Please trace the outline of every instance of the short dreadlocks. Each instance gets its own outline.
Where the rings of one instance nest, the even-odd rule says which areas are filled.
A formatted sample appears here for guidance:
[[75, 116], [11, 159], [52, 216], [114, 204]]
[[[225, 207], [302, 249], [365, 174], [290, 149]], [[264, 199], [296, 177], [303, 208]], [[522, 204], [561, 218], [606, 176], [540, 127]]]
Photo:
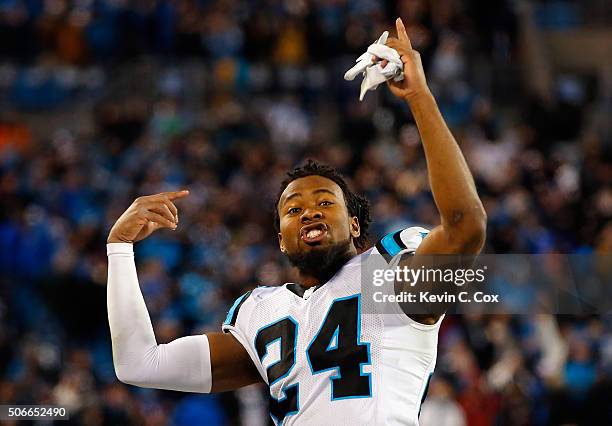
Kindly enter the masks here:
[[310, 159], [305, 164], [287, 172], [287, 178], [281, 183], [274, 207], [274, 223], [276, 231], [280, 232], [280, 217], [278, 211], [278, 203], [283, 192], [291, 182], [297, 179], [313, 175], [321, 176], [329, 179], [335, 182], [341, 189], [343, 193], [348, 212], [351, 217], [356, 216], [358, 219], [360, 227], [360, 236], [354, 239], [355, 246], [360, 252], [368, 247], [368, 230], [371, 222], [370, 213], [370, 204], [366, 198], [358, 194], [352, 192], [349, 188], [342, 175], [334, 168]]

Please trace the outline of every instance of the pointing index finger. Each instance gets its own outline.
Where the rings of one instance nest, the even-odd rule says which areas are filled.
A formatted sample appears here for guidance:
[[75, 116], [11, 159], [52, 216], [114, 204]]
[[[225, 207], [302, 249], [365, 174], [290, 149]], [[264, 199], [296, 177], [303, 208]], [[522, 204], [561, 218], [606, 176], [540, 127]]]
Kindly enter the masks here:
[[398, 17], [396, 20], [396, 27], [398, 38], [398, 39], [407, 43], [411, 50], [412, 48], [411, 43], [406, 31], [406, 29], [401, 18]]
[[168, 199], [172, 200], [187, 197], [185, 196], [189, 195], [189, 191], [187, 190], [182, 190], [178, 191], [175, 191], [163, 193], [168, 197]]

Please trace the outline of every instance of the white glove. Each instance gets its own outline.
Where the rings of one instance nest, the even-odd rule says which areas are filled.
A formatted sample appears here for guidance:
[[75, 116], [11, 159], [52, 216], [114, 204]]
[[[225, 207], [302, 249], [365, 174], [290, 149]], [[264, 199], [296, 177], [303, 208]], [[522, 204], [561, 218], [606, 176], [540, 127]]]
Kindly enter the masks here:
[[[365, 53], [358, 57], [356, 61], [356, 65], [347, 71], [344, 76], [344, 79], [348, 81], [352, 81], [357, 75], [364, 72], [368, 66], [374, 65], [373, 64], [372, 60], [374, 56], [366, 51]], [[388, 31], [384, 31], [377, 41], [374, 42], [371, 46], [379, 44], [385, 45], [388, 37]]]
[[[369, 46], [366, 52], [356, 60], [357, 64], [347, 71], [344, 76], [344, 80], [351, 81], [361, 72], [364, 77], [362, 82], [359, 100], [362, 101], [365, 95], [368, 90], [375, 90], [379, 84], [392, 78], [396, 81], [403, 81], [403, 64], [397, 51], [385, 45], [389, 34], [386, 30], [376, 42]], [[388, 63], [383, 69], [380, 63], [383, 59], [387, 59]], [[373, 62], [374, 57], [378, 58], [378, 62]]]

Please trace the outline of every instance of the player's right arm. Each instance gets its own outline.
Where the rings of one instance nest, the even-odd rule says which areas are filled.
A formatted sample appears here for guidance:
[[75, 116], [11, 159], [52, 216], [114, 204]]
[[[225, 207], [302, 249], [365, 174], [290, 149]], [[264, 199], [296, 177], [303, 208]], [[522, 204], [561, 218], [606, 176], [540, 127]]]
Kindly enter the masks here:
[[173, 201], [188, 196], [188, 191], [178, 191], [140, 197], [124, 212], [111, 229], [107, 242], [107, 250], [109, 261], [107, 297], [108, 316], [111, 335], [114, 367], [120, 381], [136, 386], [202, 393], [227, 391], [263, 381], [246, 350], [231, 333], [214, 333], [179, 338], [167, 344], [157, 344], [152, 325], [138, 281], [132, 243], [142, 240], [161, 228], [177, 229], [178, 223], [178, 211]]

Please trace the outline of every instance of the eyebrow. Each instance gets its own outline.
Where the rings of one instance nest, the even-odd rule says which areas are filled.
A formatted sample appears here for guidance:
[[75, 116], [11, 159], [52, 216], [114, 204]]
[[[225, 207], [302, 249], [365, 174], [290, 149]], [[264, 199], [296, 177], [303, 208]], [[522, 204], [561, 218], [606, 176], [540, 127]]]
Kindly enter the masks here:
[[[319, 188], [315, 190], [314, 189], [313, 194], [326, 193], [332, 195], [336, 198], [336, 194], [330, 190], [325, 188]], [[300, 196], [301, 198], [302, 194], [299, 192], [295, 192], [285, 198], [282, 203], [283, 205], [291, 199]]]
[[334, 196], [336, 196], [336, 194], [330, 190], [325, 188], [320, 188], [312, 192], [315, 194], [322, 193], [326, 193], [330, 194]]

